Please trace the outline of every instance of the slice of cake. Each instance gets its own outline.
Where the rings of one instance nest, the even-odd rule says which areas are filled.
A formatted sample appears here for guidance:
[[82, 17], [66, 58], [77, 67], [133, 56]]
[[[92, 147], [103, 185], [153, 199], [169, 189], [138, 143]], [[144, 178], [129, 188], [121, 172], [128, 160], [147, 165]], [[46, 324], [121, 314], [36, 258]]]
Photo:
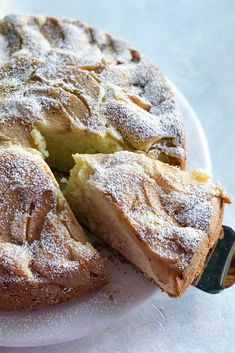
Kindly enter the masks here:
[[37, 151], [23, 149], [22, 147], [1, 145], [0, 150], [0, 310], [31, 309], [66, 301], [72, 298], [76, 298], [99, 287], [106, 282], [103, 260], [96, 250], [90, 245], [81, 227], [78, 223], [64, 198], [52, 173]]
[[224, 204], [231, 201], [220, 186], [208, 183], [208, 175], [200, 171], [182, 172], [177, 168], [152, 159], [142, 154], [137, 154], [130, 152], [117, 152], [111, 155], [74, 155], [76, 164], [72, 171], [65, 193], [72, 207], [82, 222], [140, 269], [162, 289], [172, 296], [180, 296], [202, 270], [208, 252], [212, 248], [219, 236], [221, 228]]

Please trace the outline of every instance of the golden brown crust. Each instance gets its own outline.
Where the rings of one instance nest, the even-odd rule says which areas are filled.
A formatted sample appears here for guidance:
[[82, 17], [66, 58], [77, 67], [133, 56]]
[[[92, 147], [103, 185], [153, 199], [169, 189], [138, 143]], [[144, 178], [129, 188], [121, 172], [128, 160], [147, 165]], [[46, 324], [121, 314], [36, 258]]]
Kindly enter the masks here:
[[136, 154], [129, 152], [118, 152], [111, 155], [75, 155], [76, 165], [73, 170], [66, 191], [72, 206], [79, 216], [81, 220], [130, 261], [139, 267], [146, 275], [154, 280], [161, 288], [172, 296], [181, 296], [187, 287], [201, 271], [208, 253], [218, 238], [221, 228], [224, 203], [230, 201], [222, 189], [215, 185], [197, 181], [203, 177], [198, 173], [187, 173], [166, 164], [151, 159], [142, 154]]
[[72, 299], [76, 299], [81, 297], [86, 294], [99, 288], [107, 282], [107, 277], [102, 270], [96, 279], [95, 277], [84, 285], [78, 286], [75, 288], [68, 288], [56, 284], [44, 282], [45, 283], [34, 283], [28, 282], [24, 285], [22, 282], [18, 283], [14, 283], [8, 287], [2, 288], [0, 290], [0, 311], [10, 311], [24, 309], [38, 309], [43, 307], [65, 302]]
[[0, 147], [0, 241], [0, 310], [30, 309], [61, 302], [78, 297], [99, 287], [106, 282], [103, 260], [96, 250], [89, 244], [84, 232], [76, 220], [61, 192], [49, 168], [37, 152], [26, 150], [18, 146], [5, 145]]

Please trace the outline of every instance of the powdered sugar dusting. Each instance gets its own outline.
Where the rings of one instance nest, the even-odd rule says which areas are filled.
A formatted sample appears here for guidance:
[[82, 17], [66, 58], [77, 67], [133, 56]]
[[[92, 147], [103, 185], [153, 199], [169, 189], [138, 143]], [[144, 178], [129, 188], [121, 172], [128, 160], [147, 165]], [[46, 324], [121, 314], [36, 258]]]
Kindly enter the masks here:
[[7, 17], [0, 22], [1, 41], [3, 44], [0, 48], [0, 83], [2, 91], [0, 99], [0, 123], [8, 124], [9, 132], [16, 121], [27, 126], [29, 135], [35, 122], [42, 120], [50, 124], [56, 108], [58, 117], [58, 123], [61, 127], [67, 124], [85, 131], [90, 134], [110, 136], [117, 141], [119, 146], [134, 150], [139, 149], [159, 157], [164, 156], [173, 157], [172, 163], [179, 165], [184, 162], [184, 133], [181, 117], [176, 107], [173, 95], [167, 83], [157, 68], [144, 58], [126, 42], [112, 37], [99, 29], [92, 28], [83, 24], [79, 21], [38, 16], [22, 16], [12, 15]]
[[[19, 147], [10, 147], [0, 148], [0, 231], [1, 235], [0, 250], [0, 260], [1, 270], [0, 281], [2, 290], [11, 283], [19, 283], [22, 287], [34, 283], [41, 282], [58, 284], [66, 288], [75, 288], [80, 285], [89, 283], [90, 278], [89, 265], [91, 269], [94, 263], [98, 267], [93, 271], [98, 275], [102, 268], [97, 261], [99, 257], [97, 253], [92, 247], [88, 247], [79, 241], [79, 226], [76, 231], [76, 241], [70, 229], [71, 220], [66, 217], [67, 206], [59, 190], [46, 165], [38, 154], [34, 154]], [[82, 242], [85, 236], [81, 235]]]
[[148, 244], [163, 258], [170, 259], [178, 269], [186, 269], [193, 256], [206, 240], [213, 211], [213, 199], [215, 195], [211, 184], [200, 183], [188, 173], [183, 173], [177, 169], [151, 159], [141, 154], [136, 154], [129, 152], [117, 152], [112, 155], [92, 156], [79, 157], [85, 159], [92, 171], [88, 184], [100, 190], [115, 203], [126, 220], [135, 230], [138, 237]]

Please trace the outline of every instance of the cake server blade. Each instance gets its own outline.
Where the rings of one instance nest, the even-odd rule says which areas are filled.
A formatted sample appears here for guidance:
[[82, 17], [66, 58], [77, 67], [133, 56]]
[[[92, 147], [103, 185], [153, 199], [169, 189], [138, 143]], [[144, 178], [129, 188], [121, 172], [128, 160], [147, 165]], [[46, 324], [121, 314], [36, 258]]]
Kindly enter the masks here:
[[197, 288], [208, 293], [214, 294], [218, 293], [234, 284], [235, 282], [235, 233], [233, 229], [227, 226], [223, 226], [222, 230], [223, 234], [209, 255], [203, 270], [199, 277], [194, 281], [193, 285]]

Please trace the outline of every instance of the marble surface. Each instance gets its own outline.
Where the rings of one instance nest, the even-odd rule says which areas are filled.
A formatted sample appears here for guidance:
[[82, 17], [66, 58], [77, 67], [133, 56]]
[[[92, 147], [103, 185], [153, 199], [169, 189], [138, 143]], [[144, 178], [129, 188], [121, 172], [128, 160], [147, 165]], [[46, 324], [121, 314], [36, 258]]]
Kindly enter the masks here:
[[[0, 4], [1, 16], [11, 12], [28, 12], [77, 17], [94, 25], [99, 26], [116, 35], [126, 38], [158, 64], [171, 81], [176, 84], [189, 100], [200, 118], [206, 133], [212, 157], [214, 178], [225, 185], [230, 195], [235, 199], [234, 173], [235, 169], [235, 101], [234, 97], [235, 89], [235, 43], [234, 39], [235, 25], [235, 0], [199, 0], [195, 1], [179, 0], [121, 0], [117, 1], [101, 0], [97, 1], [85, 0], [56, 1], [50, 0], [18, 1], [2, 0]], [[123, 321], [91, 337], [86, 337], [78, 341], [42, 348], [0, 348], [0, 352], [11, 353], [94, 353], [147, 353], [151, 352], [172, 353], [184, 352], [191, 353], [234, 353], [235, 341], [234, 329], [235, 323], [235, 286], [218, 295], [208, 295], [191, 287], [181, 300], [169, 299], [163, 294], [140, 308]], [[224, 223], [235, 228], [235, 206], [229, 206], [226, 211]]]

